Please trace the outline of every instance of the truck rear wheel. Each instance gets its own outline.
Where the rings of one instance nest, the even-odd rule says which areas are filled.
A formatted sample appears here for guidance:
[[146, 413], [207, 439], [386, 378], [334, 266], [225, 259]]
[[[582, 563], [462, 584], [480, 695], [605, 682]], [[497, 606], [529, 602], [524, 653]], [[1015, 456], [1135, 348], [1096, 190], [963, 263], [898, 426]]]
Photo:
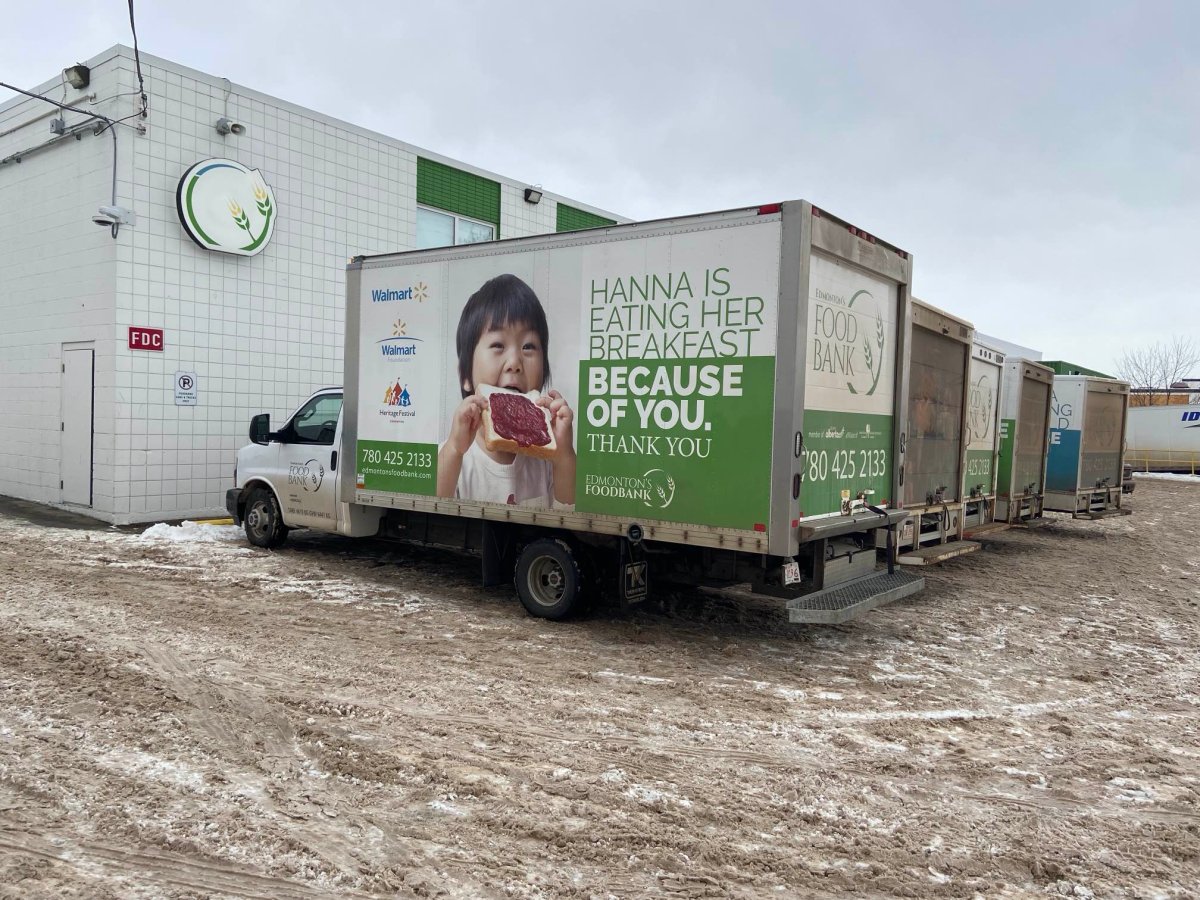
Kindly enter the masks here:
[[532, 616], [555, 620], [564, 619], [582, 607], [582, 580], [579, 564], [574, 552], [566, 542], [555, 539], [543, 538], [534, 541], [524, 547], [517, 561], [515, 579], [517, 592], [523, 605]]
[[257, 546], [270, 549], [281, 546], [287, 538], [288, 529], [284, 523], [278, 503], [272, 491], [260, 487], [253, 489], [248, 497], [244, 519], [244, 528], [248, 541]]

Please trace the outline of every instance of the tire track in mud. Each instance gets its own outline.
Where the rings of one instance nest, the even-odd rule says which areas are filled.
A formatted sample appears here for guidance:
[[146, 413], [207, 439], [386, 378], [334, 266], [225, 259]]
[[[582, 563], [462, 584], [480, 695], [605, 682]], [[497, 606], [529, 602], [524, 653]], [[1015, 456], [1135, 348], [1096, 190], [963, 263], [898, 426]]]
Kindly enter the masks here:
[[[20, 648], [0, 637], [0, 701], [29, 713], [0, 738], [0, 803], [37, 837], [57, 833], [33, 822], [44, 816], [102, 869], [104, 886], [120, 885], [124, 866], [96, 828], [114, 828], [131, 854], [201, 860], [180, 879], [203, 885], [206, 865], [241, 867], [324, 896], [358, 891], [460, 896], [586, 896], [600, 885], [621, 896], [729, 896], [753, 898], [819, 893], [931, 896], [1026, 894], [1078, 883], [1101, 895], [1184, 890], [1198, 878], [1200, 761], [1196, 757], [1195, 591], [1185, 577], [1193, 544], [1177, 527], [1200, 515], [1200, 488], [1161, 511], [1163, 531], [1145, 535], [1125, 522], [1057, 523], [1043, 533], [1006, 533], [981, 552], [928, 573], [927, 592], [837, 629], [788, 629], [763, 608], [676, 597], [665, 607], [560, 626], [528, 620], [504, 591], [480, 591], [439, 556], [416, 554], [383, 566], [337, 542], [306, 539], [284, 552], [132, 543], [127, 536], [26, 542], [27, 553], [14, 553], [10, 525], [0, 517], [0, 566], [19, 574], [1, 589], [4, 626], [37, 635]], [[77, 669], [55, 655], [72, 641], [104, 659], [98, 668]], [[6, 760], [26, 759], [36, 746], [50, 765], [26, 766], [22, 782], [4, 780]], [[89, 680], [107, 684], [100, 702], [80, 691]], [[186, 896], [200, 888], [163, 883], [163, 896]], [[218, 825], [215, 833], [185, 831], [203, 818]], [[19, 852], [0, 838], [0, 858]], [[64, 884], [85, 884], [79, 868]]]

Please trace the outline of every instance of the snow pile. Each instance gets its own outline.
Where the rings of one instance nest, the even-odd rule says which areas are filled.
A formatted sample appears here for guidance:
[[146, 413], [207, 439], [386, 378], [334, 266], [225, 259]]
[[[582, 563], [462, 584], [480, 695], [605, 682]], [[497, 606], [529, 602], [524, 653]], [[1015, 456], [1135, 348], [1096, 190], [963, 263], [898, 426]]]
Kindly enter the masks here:
[[1200, 475], [1183, 474], [1152, 472], [1134, 472], [1133, 475], [1135, 479], [1146, 479], [1200, 483]]
[[214, 543], [220, 541], [236, 541], [244, 539], [240, 528], [233, 525], [215, 525], [203, 524], [192, 521], [184, 521], [179, 525], [173, 526], [167, 523], [158, 523], [147, 528], [138, 538], [144, 541], [155, 540], [180, 543]]

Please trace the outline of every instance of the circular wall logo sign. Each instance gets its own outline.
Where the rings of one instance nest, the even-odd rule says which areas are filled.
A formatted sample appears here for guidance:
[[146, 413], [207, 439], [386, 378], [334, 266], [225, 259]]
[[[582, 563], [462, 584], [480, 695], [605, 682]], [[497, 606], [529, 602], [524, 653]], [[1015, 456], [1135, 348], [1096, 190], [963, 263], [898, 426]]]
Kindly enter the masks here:
[[239, 163], [228, 159], [208, 159], [192, 165], [181, 177], [177, 190], [177, 208], [181, 223], [191, 238], [200, 246], [210, 250], [249, 256], [255, 255], [263, 250], [271, 238], [277, 213], [274, 195], [258, 170], [251, 170]]

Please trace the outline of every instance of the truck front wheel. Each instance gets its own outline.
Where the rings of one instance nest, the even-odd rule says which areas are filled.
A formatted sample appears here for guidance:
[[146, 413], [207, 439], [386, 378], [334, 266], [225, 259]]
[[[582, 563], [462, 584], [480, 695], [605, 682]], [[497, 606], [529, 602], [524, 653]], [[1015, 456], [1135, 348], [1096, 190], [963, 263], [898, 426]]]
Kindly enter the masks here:
[[565, 619], [582, 606], [582, 581], [579, 564], [573, 551], [564, 541], [542, 538], [527, 544], [518, 558], [515, 575], [516, 588], [522, 604], [531, 615], [554, 620]]
[[244, 519], [244, 527], [247, 538], [254, 545], [270, 549], [278, 547], [286, 540], [288, 529], [284, 523], [278, 503], [273, 493], [268, 489], [260, 487], [251, 491], [247, 501]]

